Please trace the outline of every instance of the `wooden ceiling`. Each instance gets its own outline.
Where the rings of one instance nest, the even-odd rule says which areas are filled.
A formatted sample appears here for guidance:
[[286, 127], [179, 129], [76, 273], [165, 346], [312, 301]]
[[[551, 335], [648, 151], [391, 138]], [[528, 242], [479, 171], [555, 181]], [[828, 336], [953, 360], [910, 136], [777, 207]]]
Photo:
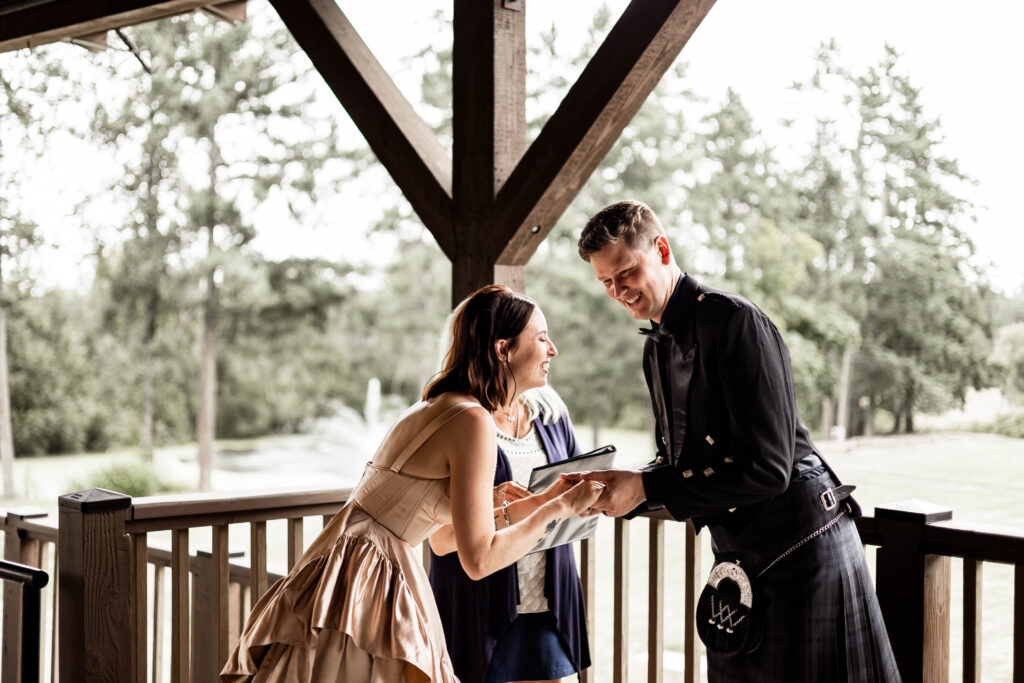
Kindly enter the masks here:
[[[525, 95], [526, 65], [525, 0], [454, 0], [453, 73], [453, 151], [451, 158], [398, 89], [333, 0], [269, 0], [452, 263], [453, 303], [483, 283], [502, 282], [520, 290], [525, 288], [524, 266], [629, 122], [711, 8], [715, 0], [632, 0], [532, 145], [526, 146]], [[205, 11], [233, 20], [244, 17], [244, 1], [212, 4], [189, 0], [0, 0], [0, 52], [103, 33], [110, 30], [193, 11]]]

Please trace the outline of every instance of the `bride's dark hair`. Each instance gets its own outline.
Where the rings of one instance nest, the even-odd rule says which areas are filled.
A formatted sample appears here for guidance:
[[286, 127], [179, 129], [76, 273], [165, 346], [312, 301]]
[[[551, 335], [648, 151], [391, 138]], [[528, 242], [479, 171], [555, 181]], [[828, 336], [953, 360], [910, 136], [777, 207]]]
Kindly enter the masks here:
[[422, 396], [425, 400], [449, 391], [461, 392], [473, 396], [486, 408], [493, 411], [509, 402], [514, 392], [514, 379], [507, 362], [500, 360], [495, 347], [497, 340], [508, 339], [510, 351], [514, 346], [515, 340], [525, 328], [536, 307], [535, 301], [502, 285], [487, 285], [473, 293], [457, 306], [451, 326], [451, 344], [445, 354], [441, 371], [425, 388]]

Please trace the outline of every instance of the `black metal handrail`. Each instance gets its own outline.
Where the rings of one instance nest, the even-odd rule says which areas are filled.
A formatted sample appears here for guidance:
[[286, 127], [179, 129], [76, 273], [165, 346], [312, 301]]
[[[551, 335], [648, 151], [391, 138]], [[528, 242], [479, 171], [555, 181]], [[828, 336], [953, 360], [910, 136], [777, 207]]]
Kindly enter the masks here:
[[20, 663], [22, 683], [38, 683], [40, 672], [40, 644], [39, 640], [41, 617], [41, 589], [46, 586], [49, 580], [48, 574], [41, 569], [5, 560], [0, 559], [0, 579], [16, 582], [22, 584], [21, 635], [21, 648]]

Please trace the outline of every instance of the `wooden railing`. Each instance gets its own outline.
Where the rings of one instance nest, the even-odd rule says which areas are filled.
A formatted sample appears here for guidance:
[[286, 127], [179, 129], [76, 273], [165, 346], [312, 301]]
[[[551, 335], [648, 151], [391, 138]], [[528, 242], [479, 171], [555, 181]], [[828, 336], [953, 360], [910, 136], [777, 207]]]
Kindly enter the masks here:
[[[59, 532], [38, 519], [10, 512], [4, 521], [6, 558], [33, 566], [56, 566], [57, 590], [40, 636], [51, 654], [50, 681], [214, 681], [250, 606], [277, 577], [267, 571], [267, 522], [285, 520], [287, 566], [291, 568], [303, 552], [303, 519], [320, 516], [325, 523], [347, 499], [349, 490], [307, 491], [236, 497], [203, 495], [135, 499], [98, 489], [61, 497]], [[950, 558], [963, 558], [963, 681], [982, 681], [980, 593], [983, 562], [1014, 565], [1013, 681], [1024, 679], [1024, 535], [990, 531], [949, 522], [950, 511], [912, 501], [878, 509], [875, 516], [857, 520], [863, 543], [878, 547], [875, 558], [877, 591], [904, 681], [948, 682], [950, 666]], [[682, 604], [671, 607], [669, 625], [684, 629], [682, 679], [688, 683], [700, 681], [702, 650], [694, 628], [694, 606], [703, 582], [701, 544], [691, 525], [669, 528], [673, 540], [686, 548], [671, 548], [672, 565], [666, 568], [666, 526], [663, 519], [609, 522], [599, 537], [580, 543], [580, 567], [594, 654], [611, 653], [610, 663], [585, 670], [583, 681], [665, 681], [666, 569], [674, 590], [684, 581]], [[18, 680], [18, 600], [4, 595], [3, 680]], [[629, 534], [646, 531], [646, 595], [630, 594], [629, 572], [638, 557]], [[611, 583], [611, 623], [595, 629], [598, 583]], [[630, 666], [630, 636], [645, 640], [646, 672]], [[630, 599], [646, 602], [647, 630], [629, 627]], [[241, 552], [229, 552], [229, 525], [248, 524]], [[209, 547], [190, 553], [190, 538], [209, 536]], [[170, 549], [156, 546], [169, 533]], [[249, 562], [231, 561], [244, 553]]]

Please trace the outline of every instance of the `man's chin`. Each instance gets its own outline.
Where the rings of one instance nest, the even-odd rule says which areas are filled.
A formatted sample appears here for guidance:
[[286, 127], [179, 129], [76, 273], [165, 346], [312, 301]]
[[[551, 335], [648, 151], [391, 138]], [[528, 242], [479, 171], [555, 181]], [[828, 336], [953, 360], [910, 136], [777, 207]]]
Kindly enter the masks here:
[[625, 306], [626, 310], [630, 313], [631, 317], [637, 320], [645, 320], [649, 318], [646, 314], [646, 310], [639, 307], [635, 308], [627, 306]]

